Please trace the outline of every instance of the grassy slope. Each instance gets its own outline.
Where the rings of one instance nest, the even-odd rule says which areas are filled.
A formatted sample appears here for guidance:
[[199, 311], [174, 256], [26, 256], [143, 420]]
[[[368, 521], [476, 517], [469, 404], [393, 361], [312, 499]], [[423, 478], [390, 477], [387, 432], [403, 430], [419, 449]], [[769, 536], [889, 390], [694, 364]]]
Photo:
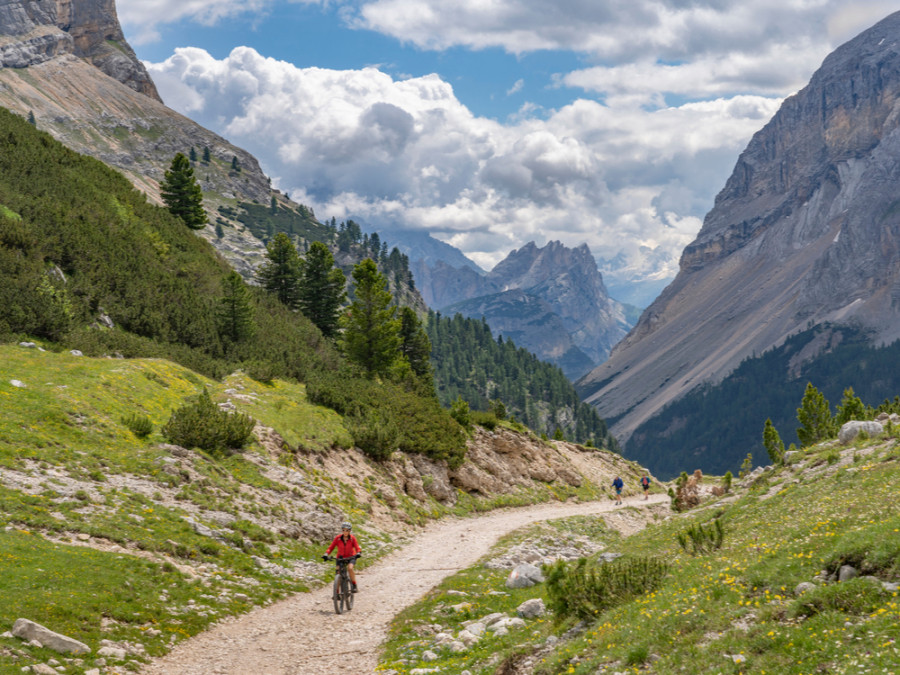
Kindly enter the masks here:
[[[900, 441], [893, 437], [842, 448], [825, 445], [813, 449], [793, 465], [766, 474], [746, 491], [660, 523], [624, 541], [599, 533], [610, 549], [630, 555], [659, 556], [673, 565], [661, 589], [602, 613], [580, 635], [546, 652], [535, 652], [549, 635], [560, 635], [573, 625], [544, 618], [504, 638], [486, 637], [464, 656], [437, 650], [442, 658], [429, 664], [417, 660], [430, 643], [415, 633], [418, 625], [440, 623], [444, 632], [458, 632], [462, 621], [497, 611], [511, 612], [528, 597], [545, 597], [543, 585], [506, 596], [487, 596], [488, 591], [504, 590], [505, 575], [479, 566], [459, 574], [395, 620], [383, 665], [404, 674], [415, 667], [441, 667], [443, 673], [469, 671], [474, 675], [505, 672], [497, 664], [533, 656], [537, 666], [534, 672], [583, 674], [648, 671], [654, 673], [761, 673], [781, 674], [900, 672], [900, 597], [868, 579], [823, 585], [799, 599], [793, 592], [798, 583], [811, 580], [822, 570], [833, 572], [846, 562], [884, 581], [900, 582], [900, 519], [895, 496], [900, 493]], [[711, 554], [693, 558], [682, 551], [675, 536], [693, 523], [708, 521], [719, 513], [727, 530], [723, 547]], [[444, 609], [461, 601], [446, 591], [453, 589], [476, 592], [475, 609], [459, 615]]]
[[[216, 382], [166, 360], [91, 358], [0, 343], [0, 598], [0, 633], [10, 629], [17, 618], [28, 618], [88, 644], [96, 652], [102, 639], [142, 644], [149, 655], [163, 654], [175, 642], [203, 630], [215, 621], [303, 589], [329, 571], [317, 561], [322, 549], [283, 533], [303, 524], [303, 513], [310, 508], [344, 514], [359, 524], [370, 551], [391, 549], [389, 538], [370, 522], [372, 502], [380, 501], [385, 484], [370, 480], [386, 473], [370, 463], [366, 478], [334, 476], [322, 471], [315, 457], [321, 451], [353, 445], [342, 418], [334, 411], [307, 403], [303, 384], [281, 382], [262, 384], [238, 373]], [[278, 431], [290, 448], [275, 455], [257, 444], [219, 461], [195, 452], [184, 458], [165, 449], [159, 429], [174, 409], [205, 385], [215, 401], [231, 400], [240, 410]], [[396, 518], [403, 522], [420, 522], [443, 515], [573, 497], [597, 498], [602, 490], [586, 481], [579, 489], [553, 484], [483, 500], [464, 494], [453, 508], [396, 493]], [[18, 672], [22, 666], [63, 657], [48, 651], [29, 648], [17, 639], [0, 638], [0, 672]], [[147, 439], [136, 438], [122, 422], [123, 415], [143, 412], [155, 426]], [[306, 573], [293, 576], [273, 575], [260, 568], [254, 558]], [[223, 541], [200, 535], [186, 518], [220, 531]], [[93, 655], [71, 663], [68, 672], [81, 672], [94, 666]], [[214, 512], [236, 519], [229, 525], [210, 519]], [[348, 482], [367, 492], [364, 500], [355, 495]], [[284, 479], [287, 474], [301, 479], [299, 483]]]

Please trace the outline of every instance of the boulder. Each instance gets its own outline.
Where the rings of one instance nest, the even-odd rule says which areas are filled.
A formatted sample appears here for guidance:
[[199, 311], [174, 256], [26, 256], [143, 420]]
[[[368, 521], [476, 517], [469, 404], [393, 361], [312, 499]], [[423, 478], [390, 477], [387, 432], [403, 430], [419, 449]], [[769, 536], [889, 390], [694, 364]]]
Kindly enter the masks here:
[[802, 582], [796, 586], [794, 590], [794, 596], [800, 596], [816, 588], [815, 584], [808, 582]]
[[544, 581], [544, 578], [539, 568], [527, 563], [521, 563], [512, 570], [506, 581], [506, 587], [511, 588], [525, 588], [533, 586]]
[[841, 583], [857, 577], [859, 573], [857, 569], [849, 565], [842, 565], [838, 573], [838, 579]]
[[12, 630], [14, 636], [27, 641], [37, 640], [44, 647], [61, 653], [84, 654], [90, 653], [91, 649], [86, 645], [76, 640], [52, 631], [46, 627], [24, 618], [20, 618], [15, 623]]
[[852, 442], [860, 433], [864, 432], [870, 437], [875, 437], [883, 434], [883, 427], [879, 422], [871, 421], [849, 421], [842, 426], [839, 432], [838, 439], [841, 444], [846, 445]]
[[535, 598], [523, 602], [517, 609], [518, 616], [527, 619], [533, 619], [542, 616], [546, 613], [546, 607], [543, 600], [539, 598]]

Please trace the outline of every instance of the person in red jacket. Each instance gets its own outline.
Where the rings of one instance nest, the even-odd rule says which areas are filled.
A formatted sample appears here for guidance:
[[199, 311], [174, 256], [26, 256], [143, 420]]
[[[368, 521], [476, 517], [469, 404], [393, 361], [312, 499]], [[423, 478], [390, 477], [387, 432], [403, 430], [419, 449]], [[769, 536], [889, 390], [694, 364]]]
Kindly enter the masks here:
[[[351, 534], [352, 525], [348, 522], [342, 523], [342, 533], [336, 536], [323, 557], [327, 557], [332, 551], [336, 549], [336, 556], [343, 558], [348, 558], [361, 553], [361, 548], [355, 536]], [[356, 579], [355, 570], [352, 561], [348, 566], [348, 570], [352, 586], [352, 592], [356, 593], [358, 589]]]

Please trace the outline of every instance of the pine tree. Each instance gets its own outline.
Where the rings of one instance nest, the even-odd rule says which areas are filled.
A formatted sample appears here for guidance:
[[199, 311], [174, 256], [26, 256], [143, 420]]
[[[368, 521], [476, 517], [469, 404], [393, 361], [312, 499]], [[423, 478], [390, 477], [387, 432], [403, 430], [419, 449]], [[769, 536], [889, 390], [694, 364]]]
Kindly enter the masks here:
[[204, 164], [209, 164], [211, 160], [211, 155], [210, 150], [208, 146], [204, 146], [202, 156], [202, 160]]
[[279, 301], [291, 309], [298, 309], [300, 301], [300, 290], [301, 260], [294, 245], [287, 234], [279, 231], [268, 244], [266, 257], [267, 261], [257, 271], [257, 277], [262, 287], [277, 297]]
[[31, 111], [30, 109], [28, 114], [27, 119], [29, 123], [35, 126], [37, 125], [35, 116], [32, 110]]
[[234, 155], [232, 159], [231, 166], [231, 170], [239, 173], [241, 170], [240, 164], [238, 159], [236, 155]]
[[431, 343], [425, 330], [413, 309], [404, 306], [400, 311], [400, 324], [401, 352], [408, 361], [413, 372], [419, 377], [425, 379], [430, 383], [432, 382], [432, 372], [430, 360], [431, 352]]
[[337, 333], [340, 309], [346, 298], [345, 287], [346, 280], [343, 272], [334, 266], [334, 258], [327, 246], [321, 242], [313, 242], [302, 264], [299, 282], [299, 308], [305, 316], [311, 320], [326, 337], [332, 337]]
[[189, 158], [192, 163], [196, 162], [197, 160], [197, 155], [196, 150], [194, 146], [191, 146], [189, 153]]
[[796, 431], [802, 447], [807, 447], [829, 438], [833, 435], [833, 422], [828, 401], [824, 398], [823, 394], [810, 383], [808, 383], [800, 406], [797, 410], [797, 418], [801, 425]]
[[868, 418], [866, 408], [861, 399], [856, 396], [852, 387], [850, 387], [844, 390], [841, 403], [838, 407], [834, 422], [835, 427], [839, 428], [845, 423], [852, 420], [862, 421]]
[[400, 354], [400, 321], [395, 318], [396, 308], [391, 306], [392, 296], [386, 289], [387, 283], [372, 259], [366, 258], [354, 267], [352, 275], [355, 282], [355, 299], [344, 322], [343, 349], [348, 358], [360, 366], [369, 376], [386, 375]]
[[164, 179], [160, 185], [161, 195], [170, 212], [183, 220], [190, 229], [202, 229], [208, 219], [202, 204], [203, 195], [202, 190], [196, 180], [188, 158], [181, 153], [177, 153], [173, 159], [170, 169], [165, 172]]
[[784, 453], [784, 445], [777, 431], [771, 421], [771, 419], [767, 419], [765, 423], [763, 434], [763, 444], [767, 452], [772, 463], [777, 465], [783, 463]]
[[251, 338], [256, 330], [250, 298], [250, 293], [238, 271], [232, 271], [223, 280], [222, 285], [223, 295], [219, 301], [218, 314], [220, 333], [226, 340], [235, 343]]

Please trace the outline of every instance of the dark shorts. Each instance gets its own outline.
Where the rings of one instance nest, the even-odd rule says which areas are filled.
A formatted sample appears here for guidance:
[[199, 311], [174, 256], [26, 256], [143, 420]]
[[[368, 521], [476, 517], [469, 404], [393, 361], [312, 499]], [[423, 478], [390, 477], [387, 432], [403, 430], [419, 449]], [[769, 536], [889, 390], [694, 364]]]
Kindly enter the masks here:
[[615, 488], [617, 496], [618, 495], [620, 495], [622, 491], [622, 488]]

